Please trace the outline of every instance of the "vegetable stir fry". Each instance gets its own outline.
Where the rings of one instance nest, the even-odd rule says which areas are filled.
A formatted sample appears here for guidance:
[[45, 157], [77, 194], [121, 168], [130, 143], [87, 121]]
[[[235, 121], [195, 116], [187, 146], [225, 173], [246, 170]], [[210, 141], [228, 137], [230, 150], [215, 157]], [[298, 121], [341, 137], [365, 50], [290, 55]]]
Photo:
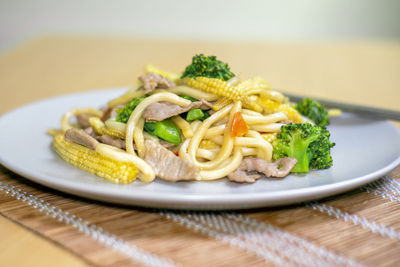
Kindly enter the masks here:
[[[330, 134], [326, 127], [329, 122], [328, 111], [315, 100], [307, 99], [295, 106], [281, 93], [272, 89], [264, 79], [257, 77], [242, 80], [230, 70], [229, 65], [213, 56], [200, 55], [193, 56], [191, 63], [180, 73], [170, 73], [147, 64], [145, 73], [138, 78], [138, 85], [131, 88], [122, 95], [109, 101], [102, 109], [86, 108], [76, 108], [66, 113], [61, 120], [61, 130], [48, 130], [53, 136], [53, 147], [60, 157], [72, 165], [116, 183], [131, 183], [138, 177], [142, 182], [151, 182], [157, 178], [173, 182], [180, 181], [206, 181], [226, 178], [234, 182], [251, 183], [262, 177], [282, 178], [292, 173], [306, 173], [313, 169], [326, 169], [333, 165], [331, 150], [335, 144], [330, 141]], [[70, 122], [74, 117], [77, 123]]]

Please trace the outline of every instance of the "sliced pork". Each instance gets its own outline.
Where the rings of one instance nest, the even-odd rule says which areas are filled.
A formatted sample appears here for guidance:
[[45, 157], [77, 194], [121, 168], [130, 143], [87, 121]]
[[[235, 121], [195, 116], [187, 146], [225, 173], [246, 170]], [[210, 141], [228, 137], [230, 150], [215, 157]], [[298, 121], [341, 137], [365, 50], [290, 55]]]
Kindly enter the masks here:
[[158, 143], [169, 150], [177, 150], [178, 146], [176, 145], [161, 139], [160, 140], [159, 138]]
[[175, 116], [188, 111], [195, 108], [206, 109], [210, 109], [212, 106], [212, 104], [202, 99], [202, 100], [194, 102], [185, 107], [180, 106], [169, 102], [156, 102], [151, 104], [143, 111], [142, 115], [146, 121], [161, 121], [168, 118]]
[[151, 140], [145, 140], [145, 146], [146, 150], [144, 160], [154, 169], [156, 176], [162, 179], [169, 181], [194, 180], [198, 175], [198, 169], [192, 163], [177, 156], [173, 153], [156, 142]]
[[259, 174], [251, 174], [244, 172], [246, 171], [239, 170], [237, 170], [228, 175], [228, 179], [231, 181], [237, 182], [240, 183], [254, 183], [257, 179], [261, 178], [261, 175]]
[[99, 142], [93, 137], [88, 134], [85, 130], [73, 128], [69, 128], [65, 133], [65, 140], [71, 142], [79, 144], [84, 146], [90, 149], [95, 150], [96, 147]]
[[88, 127], [90, 126], [89, 122], [89, 118], [95, 116], [91, 114], [87, 114], [83, 113], [84, 114], [80, 114], [76, 116], [78, 125], [83, 129]]
[[[243, 182], [252, 183], [262, 176], [258, 172], [263, 174], [267, 177], [274, 177], [281, 178], [287, 176], [290, 172], [297, 162], [297, 159], [288, 157], [282, 158], [273, 162], [268, 162], [260, 158], [248, 157], [244, 158], [237, 170], [232, 173], [228, 175], [228, 179], [232, 181], [239, 182]], [[250, 174], [246, 172], [257, 172], [257, 174]]]
[[164, 88], [175, 87], [175, 84], [164, 77], [156, 73], [152, 72], [139, 76], [139, 80], [143, 83], [143, 86], [145, 93], [149, 93], [153, 91], [157, 88]]
[[116, 147], [122, 149], [126, 150], [126, 144], [125, 140], [118, 138], [113, 138], [112, 136], [106, 135], [101, 135], [96, 138], [99, 142]]
[[198, 107], [203, 110], [207, 110], [212, 108], [213, 104], [203, 99], [201, 99], [198, 101], [192, 103], [196, 103], [201, 102], [201, 105]]
[[91, 126], [84, 129], [84, 131], [89, 135], [92, 137], [94, 137], [96, 140], [98, 136], [97, 134]]

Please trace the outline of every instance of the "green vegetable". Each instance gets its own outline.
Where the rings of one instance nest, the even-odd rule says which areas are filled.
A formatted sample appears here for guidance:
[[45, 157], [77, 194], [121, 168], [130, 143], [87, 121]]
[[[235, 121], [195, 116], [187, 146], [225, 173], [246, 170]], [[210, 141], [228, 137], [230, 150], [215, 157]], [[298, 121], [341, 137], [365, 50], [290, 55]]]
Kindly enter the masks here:
[[204, 120], [211, 116], [209, 112], [209, 110], [205, 110], [204, 112], [203, 110], [204, 115], [205, 116], [201, 119]]
[[276, 160], [285, 157], [291, 157], [295, 158], [299, 161], [292, 170], [292, 172], [305, 173], [309, 172], [309, 169], [324, 169], [329, 168], [333, 164], [330, 152], [331, 148], [336, 144], [329, 141], [330, 134], [329, 131], [324, 127], [308, 124], [310, 123], [303, 123], [301, 124], [289, 124], [281, 127], [281, 133], [277, 134], [277, 138], [273, 143], [273, 159]]
[[[202, 111], [204, 110], [198, 109], [191, 109], [189, 112], [181, 114], [181, 115], [184, 119], [186, 116], [186, 120], [189, 121], [193, 121], [198, 119], [203, 120], [204, 120], [211, 116], [210, 115], [208, 110]], [[190, 96], [186, 95], [180, 95], [180, 97], [184, 98], [193, 102], [199, 101], [199, 100]]]
[[176, 125], [176, 124], [169, 119], [164, 119], [166, 120], [155, 122], [148, 122], [144, 124], [144, 130], [148, 132], [150, 134], [158, 137], [168, 142], [178, 145], [182, 142], [180, 131], [180, 130]]
[[155, 132], [154, 134], [155, 130], [155, 126], [156, 122], [147, 122], [145, 123], [144, 124], [144, 131], [148, 132], [150, 134], [156, 136]]
[[180, 78], [190, 77], [188, 78], [195, 78], [201, 76], [211, 78], [215, 78], [220, 79], [225, 81], [235, 76], [230, 70], [229, 66], [225, 63], [221, 61], [216, 59], [216, 56], [209, 56], [207, 57], [203, 54], [193, 56], [192, 60], [192, 64], [188, 65]]
[[196, 109], [192, 109], [187, 113], [186, 120], [190, 122], [190, 121], [199, 120], [197, 119], [202, 119], [204, 116], [205, 115], [201, 109], [195, 108]]
[[117, 110], [116, 113], [117, 111], [116, 121], [124, 123], [127, 123], [131, 114], [136, 107], [142, 100], [146, 98], [146, 96], [142, 96], [142, 97], [135, 98], [133, 99], [122, 108]]
[[179, 96], [185, 99], [192, 101], [190, 102], [194, 102], [199, 101], [197, 99], [187, 95], [181, 95]]
[[325, 126], [329, 124], [329, 120], [328, 113], [325, 107], [322, 105], [317, 101], [309, 98], [305, 98], [302, 102], [298, 103], [295, 107], [301, 114], [307, 117], [319, 126]]

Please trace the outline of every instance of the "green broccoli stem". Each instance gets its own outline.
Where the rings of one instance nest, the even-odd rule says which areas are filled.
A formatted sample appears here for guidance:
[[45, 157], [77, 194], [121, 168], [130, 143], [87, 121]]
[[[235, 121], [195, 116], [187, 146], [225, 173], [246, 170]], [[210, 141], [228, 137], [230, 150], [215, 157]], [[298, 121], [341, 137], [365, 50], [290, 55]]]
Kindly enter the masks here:
[[298, 150], [293, 152], [293, 153], [291, 156], [297, 159], [297, 163], [296, 164], [291, 171], [291, 172], [300, 173], [308, 173], [309, 171], [309, 165], [310, 159], [307, 152], [307, 149], [300, 149]]
[[291, 172], [302, 173], [307, 173], [309, 172], [309, 168], [310, 162], [312, 156], [308, 151], [309, 145], [319, 137], [316, 135], [312, 135], [307, 138], [303, 138], [300, 134], [296, 134], [292, 136], [292, 144], [297, 144], [293, 146], [290, 146], [289, 152], [289, 156], [297, 159], [297, 163], [296, 164], [291, 171]]

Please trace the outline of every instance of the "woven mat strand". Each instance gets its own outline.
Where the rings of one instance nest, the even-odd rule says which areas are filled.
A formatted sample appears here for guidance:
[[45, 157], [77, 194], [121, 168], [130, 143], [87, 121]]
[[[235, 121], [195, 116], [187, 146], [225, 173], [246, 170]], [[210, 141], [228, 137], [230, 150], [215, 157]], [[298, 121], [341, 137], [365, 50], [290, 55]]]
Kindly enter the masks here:
[[388, 176], [366, 186], [351, 192], [327, 199], [288, 207], [236, 212], [187, 212], [147, 209], [105, 204], [72, 196], [32, 183], [0, 166], [0, 213], [64, 247], [91, 264], [99, 266], [135, 266], [142, 265], [165, 266], [311, 266], [347, 266], [352, 265], [395, 266], [400, 260], [400, 182], [400, 167], [391, 172]]

